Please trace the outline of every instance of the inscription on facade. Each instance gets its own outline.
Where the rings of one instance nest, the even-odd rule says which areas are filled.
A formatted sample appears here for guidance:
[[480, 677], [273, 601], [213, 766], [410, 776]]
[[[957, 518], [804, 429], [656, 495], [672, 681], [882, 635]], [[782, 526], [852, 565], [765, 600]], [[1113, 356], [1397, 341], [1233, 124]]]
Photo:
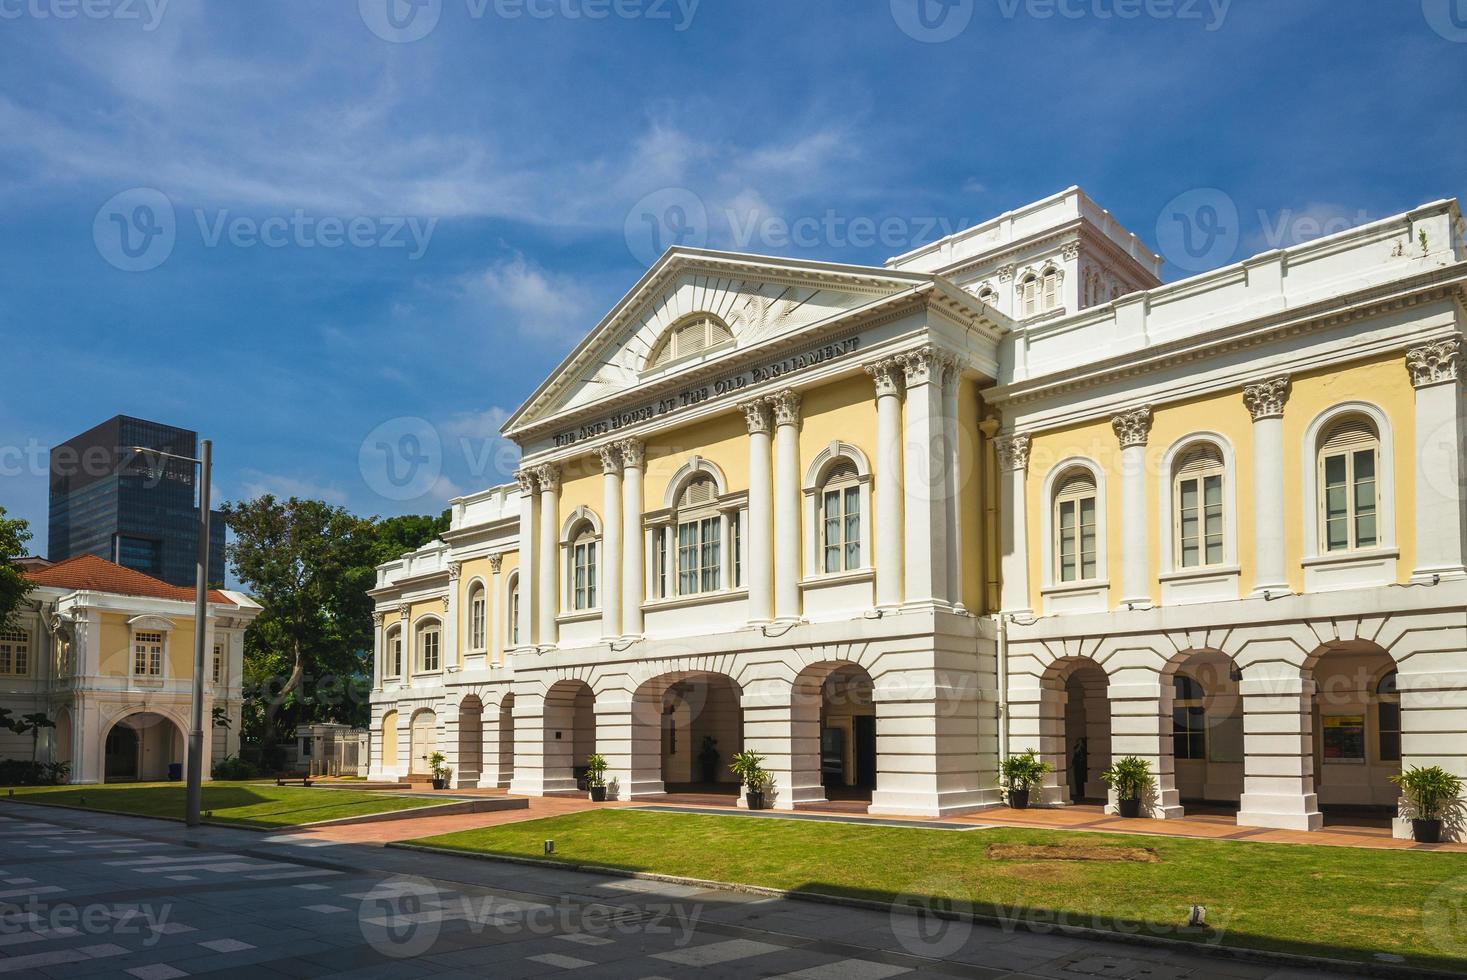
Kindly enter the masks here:
[[603, 436], [629, 426], [669, 416], [682, 410], [737, 394], [748, 388], [794, 374], [854, 354], [859, 349], [860, 337], [852, 337], [820, 345], [782, 359], [755, 365], [705, 384], [690, 387], [670, 396], [613, 413], [608, 416], [556, 434], [553, 445], [560, 447]]

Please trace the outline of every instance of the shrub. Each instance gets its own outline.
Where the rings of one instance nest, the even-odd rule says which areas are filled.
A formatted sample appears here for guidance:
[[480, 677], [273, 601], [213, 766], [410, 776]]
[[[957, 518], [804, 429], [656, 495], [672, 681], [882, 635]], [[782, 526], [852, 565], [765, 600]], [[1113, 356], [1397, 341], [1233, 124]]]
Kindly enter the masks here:
[[1115, 791], [1119, 799], [1140, 799], [1146, 791], [1154, 787], [1155, 781], [1149, 770], [1149, 765], [1145, 760], [1134, 756], [1127, 756], [1113, 761], [1109, 769], [1102, 773], [1100, 778]]
[[1050, 763], [1038, 757], [1036, 750], [1030, 748], [1024, 752], [1008, 756], [1000, 765], [999, 785], [1009, 791], [1029, 791], [1041, 785], [1045, 775], [1052, 771]]
[[761, 792], [769, 778], [767, 772], [762, 768], [763, 758], [759, 753], [752, 751], [743, 751], [733, 755], [730, 764], [730, 769], [739, 778], [741, 783], [754, 792]]
[[608, 767], [608, 762], [602, 754], [594, 753], [586, 759], [586, 783], [590, 788], [602, 787], [606, 786], [606, 774]]
[[1438, 766], [1426, 767], [1412, 767], [1404, 772], [1390, 777], [1401, 789], [1402, 794], [1419, 819], [1428, 820], [1439, 820], [1459, 803], [1463, 787], [1463, 780]]
[[44, 764], [31, 760], [5, 759], [0, 761], [0, 785], [11, 786], [31, 786], [49, 784]]
[[260, 777], [260, 770], [255, 764], [247, 760], [234, 756], [229, 756], [213, 764], [211, 772], [213, 778], [221, 780], [248, 780]]

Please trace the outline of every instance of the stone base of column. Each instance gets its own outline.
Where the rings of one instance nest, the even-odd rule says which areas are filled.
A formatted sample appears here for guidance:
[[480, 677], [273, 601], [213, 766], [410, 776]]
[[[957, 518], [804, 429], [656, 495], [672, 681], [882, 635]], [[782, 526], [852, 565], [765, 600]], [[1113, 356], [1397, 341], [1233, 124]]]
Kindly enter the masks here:
[[1314, 831], [1323, 827], [1323, 816], [1318, 808], [1317, 795], [1269, 795], [1244, 793], [1240, 801], [1240, 809], [1236, 819], [1237, 825], [1303, 831]]
[[630, 787], [629, 792], [619, 795], [617, 799], [633, 799], [643, 797], [662, 795], [667, 792], [664, 781], [660, 779], [631, 779], [622, 785]]
[[1281, 596], [1294, 594], [1292, 588], [1287, 582], [1276, 582], [1272, 583], [1260, 583], [1254, 586], [1248, 598], [1262, 599], [1277, 598]]
[[477, 771], [465, 773], [455, 773], [450, 782], [450, 789], [461, 789], [476, 788], [480, 785], [481, 773]]
[[930, 818], [947, 817], [992, 808], [998, 803], [993, 794], [987, 791], [969, 790], [946, 792], [896, 791], [875, 791], [867, 813], [874, 816], [910, 816]]
[[[1185, 816], [1185, 810], [1180, 801], [1179, 792], [1173, 788], [1162, 791], [1153, 801], [1143, 801], [1142, 816], [1154, 819], [1176, 819]], [[1104, 812], [1108, 815], [1114, 816], [1119, 815], [1119, 800], [1114, 790], [1109, 790]]]

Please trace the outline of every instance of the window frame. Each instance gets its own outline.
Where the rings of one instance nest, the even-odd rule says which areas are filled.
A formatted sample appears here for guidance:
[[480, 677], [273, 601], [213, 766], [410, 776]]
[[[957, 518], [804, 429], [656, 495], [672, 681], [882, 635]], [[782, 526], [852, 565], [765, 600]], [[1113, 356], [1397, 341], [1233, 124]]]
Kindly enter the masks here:
[[[21, 625], [15, 624], [0, 631], [0, 650], [4, 651], [4, 667], [0, 671], [0, 676], [8, 678], [27, 678], [31, 676], [31, 666], [34, 661], [34, 648], [33, 631]], [[21, 663], [23, 667], [17, 667], [17, 661]]]
[[[1108, 526], [1107, 475], [1098, 462], [1090, 458], [1076, 455], [1060, 460], [1047, 471], [1041, 489], [1041, 500], [1045, 502], [1046, 510], [1041, 525], [1041, 594], [1060, 595], [1067, 611], [1096, 611], [1109, 607]], [[1096, 516], [1096, 578], [1062, 582], [1059, 568], [1058, 499], [1067, 481], [1082, 471], [1089, 475], [1094, 485]]]
[[[1236, 598], [1237, 580], [1241, 580], [1237, 536], [1237, 473], [1236, 454], [1231, 442], [1220, 433], [1213, 431], [1196, 431], [1184, 435], [1173, 442], [1165, 453], [1157, 478], [1158, 498], [1162, 503], [1163, 514], [1158, 515], [1156, 527], [1160, 537], [1161, 579], [1164, 605], [1179, 601], [1207, 601], [1203, 597], [1214, 599]], [[1194, 450], [1200, 449], [1204, 443], [1217, 450], [1222, 462], [1222, 539], [1223, 559], [1220, 564], [1191, 566], [1181, 566], [1180, 519], [1176, 488], [1180, 470]], [[1205, 589], [1186, 593], [1186, 598], [1180, 598], [1187, 589], [1199, 588], [1199, 583], [1205, 584]]]
[[[861, 449], [852, 444], [837, 440], [824, 447], [807, 467], [802, 491], [806, 499], [804, 522], [804, 580], [810, 582], [871, 574], [874, 570], [873, 513], [872, 499], [873, 475], [869, 459]], [[825, 558], [827, 545], [825, 503], [828, 492], [840, 493], [841, 559], [837, 570], [827, 572]], [[851, 515], [855, 518], [856, 536], [854, 543], [846, 536]], [[846, 505], [846, 495], [854, 490], [855, 511], [852, 515]], [[857, 546], [853, 565], [847, 549], [851, 542]]]
[[[1171, 517], [1172, 521], [1173, 568], [1179, 571], [1198, 572], [1228, 566], [1227, 542], [1230, 530], [1226, 502], [1229, 475], [1227, 461], [1217, 446], [1206, 443], [1194, 443], [1188, 445], [1178, 456], [1173, 468]], [[1190, 565], [1187, 560], [1188, 537], [1185, 531], [1184, 485], [1196, 483], [1197, 512], [1195, 543], [1197, 560]], [[1214, 561], [1210, 556], [1212, 534], [1208, 529], [1213, 504], [1208, 501], [1208, 481], [1217, 480], [1216, 516], [1220, 527], [1216, 533], [1218, 556]], [[1195, 454], [1211, 449], [1217, 454], [1197, 471], [1192, 473], [1184, 472]]]
[[[1060, 476], [1053, 497], [1050, 518], [1052, 525], [1052, 560], [1055, 573], [1055, 584], [1063, 586], [1078, 585], [1097, 581], [1102, 577], [1099, 562], [1100, 542], [1099, 488], [1091, 471], [1080, 468], [1090, 479], [1088, 486], [1069, 489], [1069, 485], [1075, 481], [1076, 470], [1073, 468]], [[1090, 523], [1092, 544], [1089, 561], [1093, 567], [1090, 575], [1085, 574], [1086, 562], [1083, 506], [1087, 501], [1091, 504], [1092, 518]], [[1075, 560], [1073, 577], [1066, 578], [1065, 545], [1073, 538]], [[1074, 510], [1073, 534], [1066, 534], [1063, 512], [1067, 505]]]
[[[1172, 752], [1174, 760], [1207, 762], [1209, 747], [1208, 729], [1206, 711], [1207, 692], [1205, 686], [1194, 677], [1179, 671], [1172, 676], [1173, 689], [1172, 710]], [[1185, 697], [1180, 689], [1187, 685], [1195, 688], [1195, 696], [1189, 691]], [[1177, 751], [1180, 745], [1186, 745], [1185, 751]]]
[[[656, 341], [650, 346], [643, 373], [657, 372], [671, 366], [727, 349], [736, 343], [736, 338], [729, 324], [717, 315], [707, 311], [696, 311], [680, 318], [663, 330]], [[684, 351], [681, 338], [691, 326], [702, 323], [703, 329], [703, 343], [695, 349]]]
[[[1304, 552], [1302, 560], [1306, 570], [1306, 591], [1326, 585], [1328, 577], [1335, 570], [1355, 568], [1350, 580], [1358, 587], [1361, 583], [1361, 569], [1374, 565], [1381, 566], [1376, 572], [1382, 584], [1396, 581], [1395, 564], [1399, 557], [1396, 522], [1396, 494], [1394, 434], [1389, 416], [1377, 405], [1361, 400], [1350, 400], [1333, 405], [1316, 415], [1307, 427], [1302, 441], [1299, 468], [1303, 488], [1301, 520], [1304, 532]], [[1373, 425], [1378, 446], [1377, 483], [1377, 546], [1355, 551], [1327, 551], [1323, 546], [1319, 516], [1322, 510], [1319, 459], [1324, 443], [1336, 426], [1352, 415], [1361, 416]]]
[[[150, 680], [163, 679], [167, 663], [169, 631], [152, 627], [132, 629], [130, 635], [131, 667], [130, 673], [132, 677]], [[150, 645], [146, 653], [139, 646], [145, 642]], [[143, 637], [157, 637], [156, 643]], [[145, 655], [147, 659], [146, 664], [141, 660]]]
[[[413, 640], [414, 674], [432, 674], [441, 673], [443, 669], [443, 645], [444, 627], [441, 619], [436, 616], [424, 616], [413, 624]], [[430, 636], [434, 638], [433, 649], [437, 662], [433, 667], [428, 666], [427, 655], [429, 647], [428, 640]]]
[[504, 628], [504, 635], [507, 648], [512, 649], [521, 647], [520, 634], [521, 627], [520, 606], [521, 602], [520, 581], [520, 570], [516, 567], [506, 575], [505, 588], [505, 608], [507, 612]]
[[388, 626], [384, 631], [383, 673], [384, 679], [401, 679], [403, 675], [403, 639], [404, 631], [400, 621], [398, 623]]
[[[1362, 415], [1346, 414], [1336, 419], [1320, 433], [1316, 455], [1316, 490], [1317, 538], [1322, 554], [1333, 557], [1377, 550], [1381, 545], [1382, 501], [1381, 478], [1382, 453], [1379, 433], [1371, 419]], [[1331, 543], [1329, 531], [1330, 522], [1328, 464], [1332, 459], [1342, 459], [1346, 470], [1344, 479], [1346, 539], [1343, 547], [1334, 547]], [[1359, 543], [1359, 520], [1357, 493], [1360, 481], [1357, 475], [1358, 456], [1365, 453], [1371, 454], [1373, 500], [1374, 540], [1366, 546]], [[1368, 435], [1358, 436], [1350, 443], [1327, 453], [1326, 446], [1339, 428], [1357, 420], [1364, 421], [1370, 430]]]

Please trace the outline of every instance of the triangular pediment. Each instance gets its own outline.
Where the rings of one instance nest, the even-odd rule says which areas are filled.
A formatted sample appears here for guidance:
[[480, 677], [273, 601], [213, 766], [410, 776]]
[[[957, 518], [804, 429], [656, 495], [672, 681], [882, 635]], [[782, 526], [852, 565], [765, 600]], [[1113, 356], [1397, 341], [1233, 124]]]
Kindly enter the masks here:
[[[781, 335], [835, 319], [927, 282], [929, 277], [874, 268], [811, 263], [699, 250], [669, 252], [635, 287], [505, 425], [506, 432], [522, 428], [544, 418], [610, 398], [648, 382], [692, 369], [711, 359], [736, 357], [738, 351], [756, 346]], [[699, 314], [712, 315], [728, 327], [734, 339], [705, 354], [656, 367], [649, 360], [670, 328]]]

